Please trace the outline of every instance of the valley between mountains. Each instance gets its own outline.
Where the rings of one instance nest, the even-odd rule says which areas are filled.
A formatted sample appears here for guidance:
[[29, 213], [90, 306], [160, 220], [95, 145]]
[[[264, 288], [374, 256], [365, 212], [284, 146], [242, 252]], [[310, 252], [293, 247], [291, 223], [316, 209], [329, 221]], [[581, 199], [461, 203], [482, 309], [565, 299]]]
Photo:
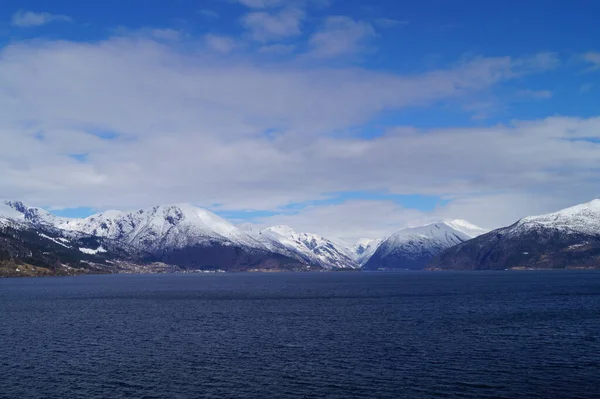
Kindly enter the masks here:
[[364, 238], [353, 244], [313, 234], [297, 232], [287, 226], [276, 226], [259, 230], [246, 226], [236, 226], [207, 210], [186, 204], [157, 206], [132, 212], [108, 211], [82, 219], [61, 218], [40, 208], [28, 206], [18, 201], [0, 202], [0, 277], [19, 276], [70, 275], [94, 273], [137, 273], [279, 271], [355, 271], [443, 269], [448, 270], [558, 269], [573, 268], [600, 268], [600, 199], [549, 214], [523, 218], [510, 226], [488, 231], [463, 220], [449, 220], [427, 225], [402, 229], [386, 238]]

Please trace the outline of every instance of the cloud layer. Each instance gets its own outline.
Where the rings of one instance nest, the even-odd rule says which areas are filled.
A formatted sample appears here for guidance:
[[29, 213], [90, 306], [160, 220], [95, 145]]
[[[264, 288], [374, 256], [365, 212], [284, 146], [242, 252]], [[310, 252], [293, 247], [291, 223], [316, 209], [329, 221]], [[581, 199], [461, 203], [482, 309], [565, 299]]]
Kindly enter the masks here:
[[[105, 40], [86, 42], [40, 40], [15, 42], [0, 50], [0, 191], [5, 196], [48, 207], [136, 208], [160, 203], [191, 202], [220, 211], [267, 211], [269, 215], [254, 219], [260, 225], [287, 223], [298, 229], [352, 239], [364, 236], [383, 236], [405, 226], [459, 216], [492, 229], [528, 214], [549, 211], [598, 196], [596, 172], [600, 169], [600, 118], [551, 117], [486, 126], [418, 129], [398, 122], [365, 135], [383, 114], [400, 110], [447, 106], [474, 107], [499, 86], [551, 71], [561, 64], [556, 54], [548, 52], [512, 57], [466, 56], [448, 66], [409, 73], [396, 73], [339, 62], [343, 58], [374, 50], [368, 43], [377, 38], [376, 24], [343, 16], [328, 16], [312, 32], [304, 31], [305, 2], [286, 3], [273, 0], [239, 0], [247, 9], [241, 20], [248, 41], [210, 32], [197, 39], [171, 29], [148, 29], [117, 34]], [[392, 194], [427, 195], [444, 199], [444, 204], [428, 211], [413, 210], [389, 199], [360, 199], [325, 205], [330, 197], [354, 191]], [[41, 25], [61, 16], [20, 13], [16, 26]], [[552, 91], [523, 88], [514, 91], [513, 98], [551, 99]], [[290, 37], [303, 37], [304, 43], [286, 43]], [[307, 202], [306, 206], [290, 211], [289, 205]]]
[[44, 12], [39, 13], [28, 11], [19, 10], [13, 15], [12, 20], [12, 25], [24, 28], [45, 25], [52, 22], [72, 22], [71, 18], [65, 15], [55, 15], [50, 13]]

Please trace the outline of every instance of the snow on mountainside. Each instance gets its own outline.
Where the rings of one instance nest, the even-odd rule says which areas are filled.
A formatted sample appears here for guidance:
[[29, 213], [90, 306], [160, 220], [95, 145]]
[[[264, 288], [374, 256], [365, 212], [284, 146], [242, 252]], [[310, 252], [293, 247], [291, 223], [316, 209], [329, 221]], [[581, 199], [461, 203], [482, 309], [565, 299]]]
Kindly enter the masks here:
[[462, 232], [471, 238], [474, 238], [481, 235], [489, 232], [489, 230], [482, 228], [462, 219], [456, 219], [452, 220], [445, 220], [443, 223], [458, 231]]
[[353, 258], [345, 246], [315, 234], [303, 233], [296, 232], [288, 226], [274, 226], [254, 233], [254, 237], [273, 252], [279, 253], [310, 264], [316, 264], [326, 269], [353, 268], [359, 268], [358, 264]]
[[490, 269], [501, 270], [515, 268], [600, 268], [600, 200], [596, 200], [545, 215], [526, 217], [510, 226], [498, 229], [444, 251], [431, 263], [430, 267], [445, 269]]
[[367, 270], [388, 269], [423, 269], [429, 261], [446, 249], [471, 239], [485, 230], [462, 220], [453, 220], [444, 222], [435, 223], [423, 226], [402, 229], [381, 243], [375, 252], [365, 264], [363, 268]]
[[41, 225], [54, 226], [60, 218], [40, 208], [33, 207], [29, 207], [18, 201], [4, 201], [0, 203], [0, 218], [4, 220], [9, 220], [13, 223], [30, 223], [36, 225]]
[[40, 208], [26, 206], [20, 202], [6, 201], [0, 207], [0, 215], [18, 222], [26, 222], [36, 225], [50, 226], [62, 230], [79, 232], [94, 236], [116, 240], [145, 249], [153, 250], [166, 247], [177, 248], [205, 243], [211, 241], [219, 241], [252, 248], [265, 249], [260, 243], [230, 223], [209, 211], [186, 204], [157, 206], [132, 212], [126, 212], [110, 210], [82, 219], [60, 218]]
[[362, 238], [357, 241], [354, 246], [351, 247], [352, 254], [361, 267], [366, 263], [375, 252], [383, 240], [384, 239], [374, 239]]
[[518, 221], [515, 231], [520, 232], [532, 229], [547, 228], [552, 228], [566, 232], [600, 235], [600, 198], [593, 201], [568, 208], [556, 212], [543, 215], [526, 217]]
[[[28, 207], [18, 202], [5, 202], [0, 208], [0, 213], [5, 215], [5, 220], [36, 228], [44, 233], [52, 230], [76, 237], [84, 235], [100, 238], [144, 254], [140, 260], [164, 263], [190, 269], [260, 270], [304, 270], [311, 267], [294, 259], [270, 252], [266, 247], [246, 233], [209, 211], [186, 204], [157, 206], [132, 212], [108, 211], [82, 219], [70, 219], [57, 217], [41, 209]], [[101, 253], [100, 246], [92, 247], [84, 247], [83, 251]]]
[[260, 243], [228, 222], [209, 211], [186, 204], [158, 206], [133, 212], [108, 211], [82, 219], [63, 220], [56, 227], [63, 229], [83, 232], [88, 234], [126, 242], [131, 245], [153, 251], [164, 248], [181, 248], [189, 246], [200, 245], [216, 241], [228, 243], [250, 248], [265, 249]]

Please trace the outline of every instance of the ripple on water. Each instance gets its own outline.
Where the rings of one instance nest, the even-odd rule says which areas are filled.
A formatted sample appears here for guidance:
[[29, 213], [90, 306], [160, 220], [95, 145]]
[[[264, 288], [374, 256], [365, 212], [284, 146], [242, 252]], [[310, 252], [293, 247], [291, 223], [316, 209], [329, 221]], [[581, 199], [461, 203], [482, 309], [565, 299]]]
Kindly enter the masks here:
[[593, 398], [600, 391], [598, 354], [600, 349], [600, 272], [568, 272], [508, 273], [450, 273], [340, 274], [101, 276], [30, 280], [0, 280], [0, 398], [193, 398], [432, 398], [546, 398], [550, 397]]

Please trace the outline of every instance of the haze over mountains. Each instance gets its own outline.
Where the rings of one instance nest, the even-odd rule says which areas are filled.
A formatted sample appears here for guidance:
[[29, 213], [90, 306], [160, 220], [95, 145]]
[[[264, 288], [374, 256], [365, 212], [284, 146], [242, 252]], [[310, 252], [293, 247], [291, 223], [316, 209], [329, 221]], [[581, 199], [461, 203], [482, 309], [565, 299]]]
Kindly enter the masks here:
[[418, 270], [428, 268], [453, 269], [563, 268], [570, 267], [597, 267], [600, 263], [600, 199], [547, 215], [523, 218], [511, 226], [489, 232], [464, 220], [450, 220], [401, 230], [384, 239], [362, 239], [353, 244], [315, 234], [295, 232], [290, 226], [276, 226], [260, 230], [247, 226], [236, 226], [211, 212], [188, 204], [157, 206], [132, 212], [108, 211], [82, 219], [58, 217], [40, 208], [31, 207], [17, 201], [7, 201], [0, 204], [0, 262], [15, 273], [23, 273], [36, 266], [46, 274], [66, 274], [84, 272], [216, 271], [343, 270]]

